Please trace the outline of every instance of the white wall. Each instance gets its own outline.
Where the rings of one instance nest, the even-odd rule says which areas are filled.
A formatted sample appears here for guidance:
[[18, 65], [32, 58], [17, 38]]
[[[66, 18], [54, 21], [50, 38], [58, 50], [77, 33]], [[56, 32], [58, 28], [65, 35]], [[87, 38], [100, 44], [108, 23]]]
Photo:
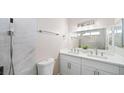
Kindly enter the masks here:
[[[69, 47], [68, 40], [68, 27], [67, 20], [64, 18], [41, 18], [36, 20], [38, 20], [38, 29], [41, 30], [49, 31], [52, 32], [61, 34], [57, 36], [57, 35], [46, 33], [39, 33], [38, 38], [39, 38], [37, 42], [37, 49], [36, 56], [37, 54], [37, 59], [41, 60], [51, 57], [55, 58], [57, 62], [55, 66], [55, 68], [54, 72], [57, 73], [59, 69], [58, 66], [58, 57], [60, 49], [67, 48]], [[66, 35], [66, 37], [64, 38], [60, 35]]]
[[[66, 19], [56, 18], [40, 18], [42, 19], [38, 19], [38, 29], [44, 30], [56, 33], [57, 33], [61, 34], [57, 36], [57, 35], [46, 33], [42, 32], [44, 33], [39, 33], [38, 46], [37, 44], [39, 54], [38, 52], [37, 55], [40, 56], [41, 59], [52, 57], [56, 57], [57, 56], [60, 49], [62, 48], [66, 48], [68, 43], [67, 43], [68, 41], [67, 40], [69, 39], [65, 38], [64, 38], [60, 35], [68, 35], [68, 28], [67, 24]], [[40, 51], [42, 52], [39, 52]]]

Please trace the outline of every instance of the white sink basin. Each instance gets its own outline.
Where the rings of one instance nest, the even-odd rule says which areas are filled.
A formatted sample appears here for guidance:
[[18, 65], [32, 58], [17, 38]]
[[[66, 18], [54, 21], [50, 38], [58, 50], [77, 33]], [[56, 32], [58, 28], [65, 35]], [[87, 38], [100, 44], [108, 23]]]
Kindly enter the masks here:
[[103, 59], [108, 59], [108, 57], [106, 56], [94, 55], [87, 55], [90, 57]]

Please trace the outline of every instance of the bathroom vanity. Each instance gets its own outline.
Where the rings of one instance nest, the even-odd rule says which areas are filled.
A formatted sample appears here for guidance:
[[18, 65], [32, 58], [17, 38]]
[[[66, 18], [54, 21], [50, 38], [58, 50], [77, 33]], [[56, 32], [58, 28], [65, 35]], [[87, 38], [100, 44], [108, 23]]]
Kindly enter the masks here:
[[99, 56], [89, 56], [89, 52], [85, 53], [81, 52], [77, 53], [72, 53], [68, 51], [70, 50], [61, 50], [60, 53], [60, 74], [65, 75], [124, 75], [124, 59], [123, 57], [116, 54], [110, 55], [106, 55], [106, 57], [104, 56], [100, 58]]

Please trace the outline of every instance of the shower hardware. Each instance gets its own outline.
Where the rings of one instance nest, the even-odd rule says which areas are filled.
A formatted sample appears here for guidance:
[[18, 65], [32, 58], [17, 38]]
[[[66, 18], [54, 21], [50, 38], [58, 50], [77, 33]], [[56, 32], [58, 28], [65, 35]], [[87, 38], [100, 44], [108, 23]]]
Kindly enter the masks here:
[[10, 23], [13, 23], [13, 18], [10, 18]]
[[10, 18], [10, 27], [8, 33], [8, 34], [10, 37], [10, 62], [9, 75], [11, 74], [11, 69], [12, 71], [12, 75], [14, 75], [15, 74], [13, 60], [13, 39], [14, 29], [13, 18]]

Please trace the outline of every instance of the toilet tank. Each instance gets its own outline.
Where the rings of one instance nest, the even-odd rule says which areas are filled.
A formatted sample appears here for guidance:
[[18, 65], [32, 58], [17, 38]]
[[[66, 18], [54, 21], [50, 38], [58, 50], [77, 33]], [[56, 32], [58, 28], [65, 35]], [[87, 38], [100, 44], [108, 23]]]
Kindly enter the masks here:
[[50, 59], [43, 60], [38, 63], [37, 62], [38, 75], [52, 75], [53, 73], [53, 72], [55, 61], [53, 58], [48, 58]]

